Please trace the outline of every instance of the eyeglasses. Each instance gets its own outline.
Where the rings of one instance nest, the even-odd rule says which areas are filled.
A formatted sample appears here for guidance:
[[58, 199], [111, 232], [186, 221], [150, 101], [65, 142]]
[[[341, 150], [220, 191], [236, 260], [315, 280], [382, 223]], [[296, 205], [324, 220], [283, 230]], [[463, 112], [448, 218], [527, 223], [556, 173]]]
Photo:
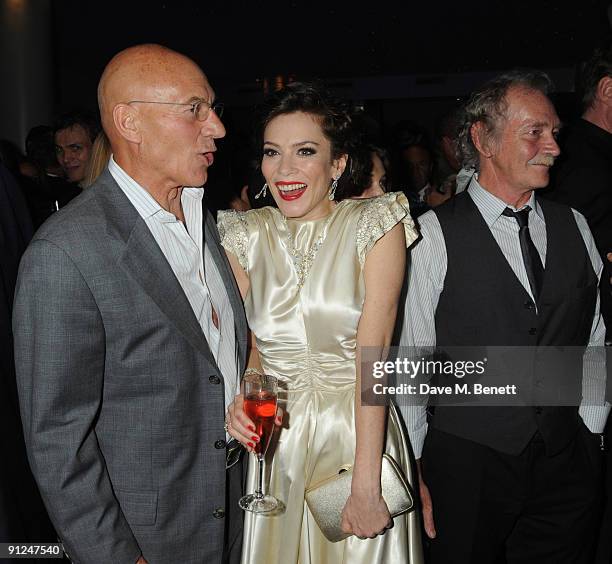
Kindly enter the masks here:
[[209, 117], [211, 109], [215, 113], [218, 118], [222, 117], [224, 109], [224, 104], [221, 102], [217, 102], [211, 103], [201, 100], [191, 103], [181, 103], [157, 101], [133, 100], [126, 103], [128, 104], [139, 103], [167, 105], [188, 106], [190, 107], [190, 111], [197, 121], [204, 121]]

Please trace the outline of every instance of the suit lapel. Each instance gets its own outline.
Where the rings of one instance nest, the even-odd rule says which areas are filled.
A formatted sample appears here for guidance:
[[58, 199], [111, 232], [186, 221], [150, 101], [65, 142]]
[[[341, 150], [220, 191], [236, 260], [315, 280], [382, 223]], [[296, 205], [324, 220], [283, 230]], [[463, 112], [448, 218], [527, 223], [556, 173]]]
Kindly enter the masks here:
[[208, 357], [210, 361], [216, 364], [198, 321], [184, 292], [173, 272], [170, 265], [157, 244], [145, 222], [141, 217], [135, 226], [119, 263], [139, 284], [148, 295], [190, 343], [195, 348]]
[[117, 184], [107, 169], [99, 181], [102, 185], [98, 191], [98, 201], [107, 212], [109, 220], [109, 234], [124, 240], [125, 246], [118, 263], [139, 285], [190, 344], [207, 358], [213, 365], [217, 366], [211, 351], [197, 319], [185, 294], [172, 269], [145, 222]]

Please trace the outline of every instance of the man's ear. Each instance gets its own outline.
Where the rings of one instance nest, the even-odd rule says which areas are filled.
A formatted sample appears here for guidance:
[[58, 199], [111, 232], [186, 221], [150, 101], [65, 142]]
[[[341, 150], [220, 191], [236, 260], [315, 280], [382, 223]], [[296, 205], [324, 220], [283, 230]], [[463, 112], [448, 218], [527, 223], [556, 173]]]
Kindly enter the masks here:
[[490, 135], [483, 122], [480, 121], [473, 124], [470, 129], [470, 134], [473, 144], [481, 155], [486, 158], [493, 156], [491, 145]]
[[612, 105], [612, 76], [605, 76], [600, 79], [597, 86], [595, 96], [603, 103], [608, 106]]
[[127, 104], [117, 104], [113, 109], [113, 122], [116, 129], [123, 138], [132, 143], [140, 143], [141, 139], [141, 133], [138, 126], [139, 124], [137, 113], [133, 107]]
[[332, 165], [333, 171], [332, 171], [334, 179], [338, 179], [343, 173], [346, 167], [348, 160], [348, 155], [344, 154], [339, 157], [333, 161]]

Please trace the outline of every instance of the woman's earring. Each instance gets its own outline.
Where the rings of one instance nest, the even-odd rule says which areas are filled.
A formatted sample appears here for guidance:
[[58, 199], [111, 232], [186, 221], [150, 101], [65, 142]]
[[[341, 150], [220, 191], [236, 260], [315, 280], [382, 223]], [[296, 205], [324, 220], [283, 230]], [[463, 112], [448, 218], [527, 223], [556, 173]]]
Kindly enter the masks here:
[[330, 192], [328, 197], [331, 202], [335, 199], [335, 194], [337, 187], [338, 183], [338, 179], [334, 178], [332, 183], [331, 186]]
[[260, 199], [258, 198], [263, 197], [265, 198], [267, 194], [267, 190], [268, 186], [267, 183], [265, 183], [260, 191], [255, 197], [255, 199]]

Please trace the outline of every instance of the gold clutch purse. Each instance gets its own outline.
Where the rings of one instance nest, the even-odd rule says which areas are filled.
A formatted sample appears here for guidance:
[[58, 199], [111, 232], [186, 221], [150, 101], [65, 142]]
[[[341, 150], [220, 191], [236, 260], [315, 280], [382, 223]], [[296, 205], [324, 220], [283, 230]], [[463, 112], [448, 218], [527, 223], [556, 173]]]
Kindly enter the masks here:
[[[325, 537], [332, 542], [337, 542], [351, 535], [341, 531], [341, 513], [351, 492], [352, 466], [345, 466], [340, 468], [338, 473], [308, 489], [305, 494], [305, 499], [314, 518]], [[414, 505], [413, 497], [402, 471], [393, 458], [387, 454], [383, 454], [381, 472], [381, 483], [382, 495], [393, 518], [412, 509]]]

